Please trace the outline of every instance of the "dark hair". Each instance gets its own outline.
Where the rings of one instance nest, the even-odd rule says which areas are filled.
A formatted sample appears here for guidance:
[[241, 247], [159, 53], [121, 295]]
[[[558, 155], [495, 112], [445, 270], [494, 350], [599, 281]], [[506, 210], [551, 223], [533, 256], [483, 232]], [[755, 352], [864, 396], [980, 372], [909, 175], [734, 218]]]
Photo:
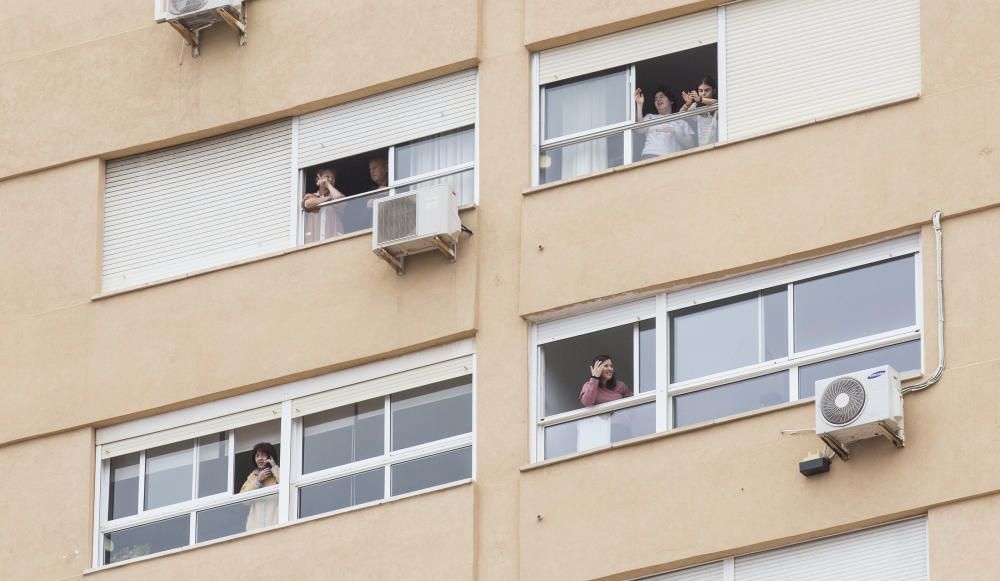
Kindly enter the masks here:
[[701, 84], [707, 85], [712, 87], [713, 93], [713, 97], [717, 97], [717, 86], [715, 81], [710, 75], [705, 75], [699, 80], [695, 87], [696, 90]]
[[318, 176], [322, 173], [328, 171], [336, 175], [336, 171], [334, 167], [330, 166], [321, 166], [316, 169], [316, 175]]
[[[675, 107], [678, 101], [675, 94], [669, 86], [658, 85], [652, 94], [654, 98], [653, 101], [655, 102], [655, 95], [658, 93], [663, 93], [667, 98], [669, 102], [669, 107], [670, 113], [675, 112]], [[653, 113], [659, 113], [655, 108], [655, 104], [656, 103], [651, 103]]]
[[[613, 373], [612, 376], [605, 384], [603, 377], [599, 379], [599, 386], [604, 387], [607, 389], [614, 389], [617, 383], [617, 378]], [[613, 358], [608, 355], [600, 354], [594, 357], [591, 364], [591, 368], [596, 364], [611, 360], [613, 363]]]
[[255, 458], [258, 452], [262, 452], [265, 454], [277, 463], [278, 456], [276, 450], [273, 445], [267, 442], [261, 442], [254, 445], [250, 458], [251, 468], [253, 470], [257, 469], [257, 466]]

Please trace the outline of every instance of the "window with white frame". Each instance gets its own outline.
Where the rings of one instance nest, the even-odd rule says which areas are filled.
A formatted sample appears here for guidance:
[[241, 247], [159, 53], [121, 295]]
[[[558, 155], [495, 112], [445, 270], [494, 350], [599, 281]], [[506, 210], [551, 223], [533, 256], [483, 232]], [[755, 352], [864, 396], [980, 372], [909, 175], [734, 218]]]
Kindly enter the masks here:
[[[918, 376], [922, 371], [919, 241], [914, 235], [783, 267], [671, 293], [595, 312], [536, 325], [536, 458], [541, 460], [578, 452], [649, 433], [677, 428], [813, 396], [815, 380], [889, 363], [906, 378]], [[582, 384], [589, 379], [591, 359], [599, 353], [612, 357], [617, 379], [633, 385], [632, 395], [586, 407], [579, 398]]]
[[[371, 228], [373, 199], [443, 182], [458, 193], [461, 205], [476, 203], [476, 173], [477, 70], [471, 69], [295, 117], [288, 118], [189, 143], [107, 161], [104, 182], [102, 269], [102, 292], [116, 291], [254, 258], [302, 244]], [[321, 170], [333, 171], [320, 185]], [[307, 195], [320, 193], [319, 202]]]
[[[919, 0], [888, 0], [876, 3], [832, 2], [821, 0], [744, 0], [688, 15], [538, 52], [533, 55], [533, 184], [545, 184], [691, 148], [759, 135], [919, 96], [921, 80]], [[654, 107], [658, 87], [674, 102], [672, 107]], [[642, 90], [645, 110], [635, 110], [636, 89]]]
[[717, 23], [712, 11], [661, 23], [586, 42], [541, 52], [537, 56], [539, 124], [537, 138], [537, 181], [544, 184], [716, 142], [718, 132], [718, 72]]
[[322, 190], [318, 179], [323, 174], [334, 176], [336, 193], [330, 196], [343, 195], [318, 202], [315, 208], [303, 210], [301, 222], [303, 244], [370, 229], [373, 222], [373, 200], [432, 185], [445, 184], [458, 195], [459, 205], [472, 205], [475, 199], [475, 127], [469, 126], [462, 128], [316, 165], [301, 170], [302, 199], [318, 194], [322, 195], [331, 190]]
[[[297, 203], [302, 206], [299, 220], [300, 242], [307, 243], [372, 228], [372, 204], [375, 199], [430, 185], [448, 184], [458, 196], [460, 205], [471, 205], [476, 201], [475, 186], [477, 77], [474, 69], [304, 115], [299, 118], [296, 126], [297, 164], [299, 170]], [[333, 175], [333, 190], [318, 180], [331, 171]], [[309, 201], [318, 193], [319, 201]]]
[[[307, 380], [187, 411], [173, 412], [168, 417], [139, 420], [124, 428], [110, 428], [98, 433], [98, 501], [95, 522], [95, 566], [104, 566], [322, 514], [332, 513], [404, 496], [473, 478], [473, 391], [471, 354], [423, 365], [357, 382], [358, 370], [334, 373], [318, 382]], [[163, 429], [166, 424], [194, 417], [275, 397], [271, 394], [284, 395], [283, 401]], [[261, 443], [273, 446], [275, 479], [262, 478], [253, 451]], [[330, 390], [329, 384], [339, 382], [347, 384]], [[143, 425], [154, 431], [140, 434]]]

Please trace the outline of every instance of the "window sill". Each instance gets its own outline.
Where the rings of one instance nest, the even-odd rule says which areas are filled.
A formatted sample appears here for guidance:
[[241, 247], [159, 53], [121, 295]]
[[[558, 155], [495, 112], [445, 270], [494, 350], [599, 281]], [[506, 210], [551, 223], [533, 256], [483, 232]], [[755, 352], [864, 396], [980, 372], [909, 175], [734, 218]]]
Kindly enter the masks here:
[[182, 547], [150, 555], [139, 557], [118, 563], [85, 569], [82, 575], [87, 576], [140, 562], [149, 561], [225, 543], [237, 541], [244, 538], [260, 534], [265, 534], [300, 524], [340, 515], [346, 513], [364, 510], [414, 497], [421, 496], [470, 485], [474, 483], [474, 479], [469, 478], [377, 501], [322, 514], [316, 515], [226, 537]]
[[[91, 296], [90, 301], [98, 301], [176, 282], [220, 271], [232, 269], [251, 264], [268, 260], [346, 240], [369, 235], [373, 232], [371, 228], [307, 244], [300, 245], [250, 258], [175, 276], [131, 287], [101, 293]], [[478, 207], [476, 204], [470, 204], [459, 207], [459, 214], [465, 213]]]

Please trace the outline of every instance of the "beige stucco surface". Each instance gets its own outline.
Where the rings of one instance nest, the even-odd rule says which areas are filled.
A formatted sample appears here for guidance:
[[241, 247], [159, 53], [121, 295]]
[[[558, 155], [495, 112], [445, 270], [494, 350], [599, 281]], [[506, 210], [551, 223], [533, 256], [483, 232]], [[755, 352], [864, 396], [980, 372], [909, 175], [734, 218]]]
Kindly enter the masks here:
[[91, 429], [81, 429], [55, 436], [0, 448], [0, 462], [5, 474], [0, 501], [0, 561], [5, 579], [43, 579], [47, 580], [79, 578], [81, 572], [90, 566], [91, 558], [90, 534], [93, 518], [93, 486], [94, 444]]
[[[9, 480], [0, 501], [0, 515], [19, 515], [0, 524], [0, 569], [12, 579], [220, 579], [252, 577], [259, 555], [272, 555], [293, 579], [622, 579], [928, 512], [932, 579], [991, 579], [1000, 576], [995, 547], [1000, 467], [989, 461], [1000, 441], [1000, 408], [995, 379], [1000, 373], [1000, 149], [1000, 44], [992, 41], [1000, 5], [972, 0], [922, 1], [922, 94], [917, 100], [530, 192], [530, 48], [546, 47], [716, 5], [719, 1], [389, 1], [250, 0], [250, 43], [239, 49], [233, 32], [220, 27], [207, 32], [202, 57], [194, 61], [173, 30], [153, 23], [151, 1], [7, 0], [0, 20], [0, 467], [33, 477]], [[798, 474], [798, 459], [821, 448], [814, 435], [782, 436], [780, 430], [813, 426], [809, 402], [521, 471], [530, 462], [529, 315], [549, 315], [596, 300], [667, 289], [913, 231], [922, 233], [925, 375], [937, 365], [931, 212], [944, 210], [948, 367], [939, 385], [906, 398], [907, 447], [898, 451], [882, 440], [858, 445], [854, 458], [813, 479]], [[338, 103], [470, 66], [479, 62], [479, 205], [461, 216], [475, 235], [462, 242], [455, 265], [434, 254], [412, 258], [402, 278], [373, 256], [367, 234], [97, 300], [100, 276], [102, 157], [143, 150]], [[94, 455], [93, 428], [405, 353], [471, 336], [476, 350], [475, 483], [89, 574], [92, 536]], [[843, 490], [865, 489], [857, 502], [842, 503]]]
[[107, 3], [7, 0], [0, 20], [0, 128], [0, 177], [106, 153], [145, 147], [154, 142], [172, 141], [277, 117], [284, 113], [340, 102], [474, 63], [477, 56], [478, 21], [477, 2], [386, 0], [373, 7], [363, 0], [330, 3], [324, 0], [251, 0], [248, 11], [248, 44], [239, 48], [236, 33], [222, 25], [204, 32], [202, 58], [194, 59], [170, 26], [153, 22], [153, 1]]
[[[4, 296], [0, 310], [0, 365], [8, 391], [0, 413], [0, 443], [243, 390], [284, 379], [310, 375], [417, 346], [439, 343], [474, 332], [475, 322], [477, 237], [462, 242], [462, 259], [451, 265], [438, 254], [413, 257], [408, 274], [400, 277], [371, 253], [369, 234], [125, 294], [92, 301], [98, 279], [100, 195], [99, 163], [88, 161], [0, 182], [0, 196], [9, 210], [0, 214], [0, 236], [6, 258], [0, 264]], [[67, 184], [73, 185], [67, 205], [56, 212], [51, 204], [38, 202], [42, 192], [60, 191]], [[478, 227], [476, 212], [464, 212], [462, 220], [474, 230]], [[36, 412], [43, 404], [47, 412], [40, 417]]]
[[1000, 495], [994, 494], [960, 503], [951, 504], [932, 509], [928, 514], [928, 543], [932, 547], [929, 560], [931, 579], [946, 579], [955, 578], [955, 572], [961, 572], [961, 578], [965, 581], [988, 581], [1000, 578], [1000, 554], [996, 551], [1000, 537]]

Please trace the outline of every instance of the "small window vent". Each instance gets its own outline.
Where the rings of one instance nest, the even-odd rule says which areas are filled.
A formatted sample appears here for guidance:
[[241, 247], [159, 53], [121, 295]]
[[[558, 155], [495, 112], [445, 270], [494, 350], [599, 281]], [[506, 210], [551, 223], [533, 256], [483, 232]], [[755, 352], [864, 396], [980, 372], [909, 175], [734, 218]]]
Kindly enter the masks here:
[[417, 221], [417, 199], [415, 195], [405, 195], [385, 199], [380, 205], [380, 209], [377, 215], [378, 219], [378, 244], [384, 244], [394, 241], [415, 236]]

